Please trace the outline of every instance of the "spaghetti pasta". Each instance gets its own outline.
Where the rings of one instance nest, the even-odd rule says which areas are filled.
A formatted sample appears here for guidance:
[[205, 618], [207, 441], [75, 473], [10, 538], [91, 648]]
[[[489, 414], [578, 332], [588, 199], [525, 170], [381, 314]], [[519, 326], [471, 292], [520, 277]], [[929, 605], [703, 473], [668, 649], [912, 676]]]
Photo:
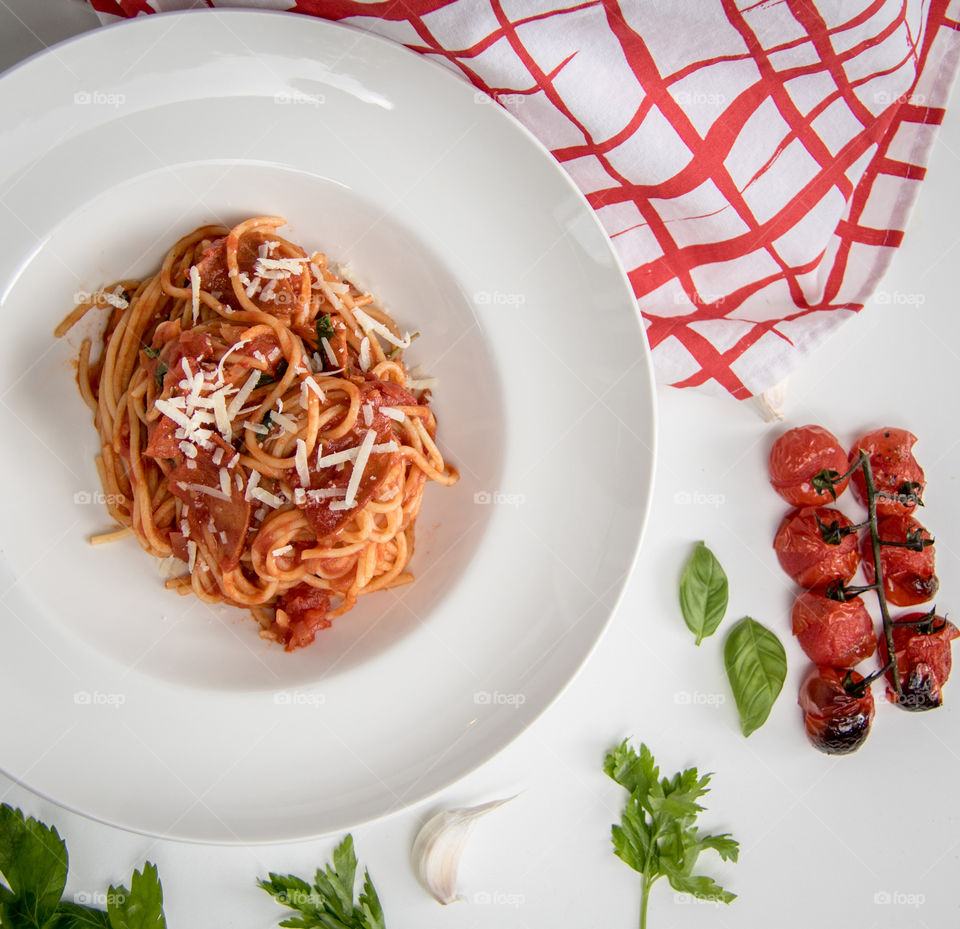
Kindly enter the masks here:
[[406, 569], [414, 548], [414, 526], [427, 480], [450, 486], [459, 476], [438, 450], [429, 390], [408, 377], [402, 353], [411, 343], [377, 301], [337, 274], [321, 253], [310, 254], [276, 234], [284, 219], [258, 216], [231, 228], [204, 225], [181, 239], [168, 252], [158, 273], [142, 281], [123, 280], [86, 298], [55, 330], [62, 337], [94, 307], [108, 310], [100, 356], [93, 360], [91, 339], [81, 342], [78, 365], [79, 390], [93, 413], [102, 448], [96, 462], [109, 512], [120, 528], [92, 542], [133, 534], [146, 553], [186, 563], [186, 572], [165, 582], [179, 593], [249, 609], [267, 636], [291, 650], [311, 644], [319, 631], [352, 608], [360, 596], [412, 581]]

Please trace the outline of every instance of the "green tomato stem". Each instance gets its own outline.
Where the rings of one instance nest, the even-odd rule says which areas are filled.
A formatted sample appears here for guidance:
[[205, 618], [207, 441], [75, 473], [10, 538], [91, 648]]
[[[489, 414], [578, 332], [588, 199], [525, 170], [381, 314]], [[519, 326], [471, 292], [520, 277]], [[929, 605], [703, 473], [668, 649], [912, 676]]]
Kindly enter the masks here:
[[868, 453], [862, 449], [859, 452], [859, 462], [862, 467], [867, 495], [870, 532], [876, 584], [876, 592], [880, 608], [894, 692], [899, 699], [903, 695], [893, 640], [893, 626], [885, 596], [880, 556], [881, 544], [878, 533], [876, 506], [877, 492]]

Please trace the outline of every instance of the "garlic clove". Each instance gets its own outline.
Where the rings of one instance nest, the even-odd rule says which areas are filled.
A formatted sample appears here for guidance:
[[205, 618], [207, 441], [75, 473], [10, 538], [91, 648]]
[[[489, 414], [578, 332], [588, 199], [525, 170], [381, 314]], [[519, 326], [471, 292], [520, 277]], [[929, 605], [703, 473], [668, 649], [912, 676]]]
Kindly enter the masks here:
[[785, 418], [785, 413], [788, 378], [784, 379], [753, 399], [754, 407], [765, 422], [774, 423], [781, 421]]
[[459, 862], [471, 830], [478, 819], [487, 813], [514, 798], [510, 797], [467, 808], [458, 808], [440, 812], [428, 820], [419, 831], [414, 842], [412, 853], [413, 862], [420, 884], [439, 902], [445, 905], [462, 899], [457, 887]]

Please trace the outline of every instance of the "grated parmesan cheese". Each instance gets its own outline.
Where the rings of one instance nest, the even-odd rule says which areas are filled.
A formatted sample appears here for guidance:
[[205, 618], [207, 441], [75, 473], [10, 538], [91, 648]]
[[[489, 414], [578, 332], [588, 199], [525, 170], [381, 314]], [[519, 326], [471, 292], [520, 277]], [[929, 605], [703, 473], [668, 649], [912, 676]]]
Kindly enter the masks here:
[[253, 494], [259, 482], [261, 475], [258, 471], [252, 470], [249, 476], [244, 497], [245, 501], [249, 502], [253, 498]]
[[283, 499], [270, 493], [258, 486], [253, 488], [252, 495], [255, 499], [259, 500], [272, 508], [276, 508], [280, 506], [284, 503]]
[[304, 382], [308, 388], [316, 394], [321, 403], [325, 401], [325, 394], [317, 383], [313, 378], [309, 376], [305, 378]]
[[374, 430], [368, 429], [359, 447], [350, 478], [347, 487], [345, 503], [354, 504], [363, 472], [367, 464], [374, 445], [376, 434]]
[[203, 495], [208, 495], [217, 499], [228, 501], [232, 498], [229, 493], [226, 493], [222, 490], [205, 485], [196, 483], [185, 483], [181, 485], [184, 489]]
[[122, 288], [119, 284], [112, 292], [108, 292], [101, 289], [94, 296], [94, 298], [99, 297], [111, 306], [117, 309], [124, 310], [129, 307], [129, 301], [123, 297], [123, 292]]
[[295, 464], [298, 476], [303, 485], [309, 486], [310, 482], [309, 466], [308, 465], [306, 444], [303, 439], [299, 438], [296, 441]]
[[336, 311], [342, 310], [343, 305], [338, 296], [332, 289], [329, 283], [321, 273], [316, 281], [320, 289], [323, 293], [326, 299]]
[[298, 428], [296, 421], [289, 416], [279, 412], [272, 412], [272, 420], [278, 424], [284, 432], [297, 432]]
[[321, 342], [328, 361], [335, 368], [339, 365], [339, 360], [336, 354], [332, 348], [329, 341], [326, 337], [321, 337]]
[[[359, 458], [359, 454], [364, 445], [361, 441], [361, 445], [317, 458], [317, 468], [330, 467]], [[396, 441], [392, 440], [385, 443], [371, 444], [370, 453], [387, 453], [397, 451], [399, 447]], [[375, 434], [374, 430], [368, 430], [368, 434]]]
[[438, 378], [434, 377], [424, 377], [422, 378], [407, 378], [405, 385], [410, 391], [418, 391], [435, 388], [438, 382]]
[[241, 409], [248, 398], [255, 388], [260, 376], [260, 371], [253, 370], [250, 374], [237, 394], [232, 399], [227, 408], [227, 413], [231, 418], [236, 416]]
[[199, 272], [196, 266], [191, 266], [189, 274], [191, 285], [192, 310], [193, 322], [195, 326], [198, 322], [200, 310], [200, 277]]
[[411, 338], [408, 333], [403, 339], [398, 339], [385, 325], [374, 319], [361, 309], [357, 308], [353, 311], [355, 317], [366, 333], [374, 332], [393, 345], [401, 349], [405, 349], [409, 347], [411, 343]]
[[395, 421], [402, 422], [405, 420], [405, 413], [399, 408], [387, 406], [382, 406], [378, 409], [382, 414]]
[[309, 262], [308, 257], [299, 257], [275, 259], [264, 256], [259, 256], [254, 267], [255, 273], [259, 274], [264, 270], [268, 270], [292, 272], [298, 272], [302, 270], [303, 264]]
[[232, 442], [232, 427], [230, 417], [227, 410], [225, 399], [223, 391], [218, 391], [212, 395], [216, 423], [218, 430], [227, 443]]
[[307, 491], [307, 496], [314, 502], [334, 497], [343, 496], [346, 492], [346, 488], [340, 487], [333, 487], [329, 488], [323, 488], [316, 490]]
[[189, 418], [175, 406], [170, 402], [159, 398], [155, 403], [156, 408], [184, 429], [188, 433], [195, 430], [190, 418]]

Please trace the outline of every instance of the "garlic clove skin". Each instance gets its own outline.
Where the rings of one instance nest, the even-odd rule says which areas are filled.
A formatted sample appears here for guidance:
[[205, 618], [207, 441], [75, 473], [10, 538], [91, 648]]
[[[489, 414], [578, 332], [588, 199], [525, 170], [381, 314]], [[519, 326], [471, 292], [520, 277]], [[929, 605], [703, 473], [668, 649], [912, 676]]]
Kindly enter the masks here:
[[457, 882], [459, 863], [470, 833], [477, 820], [487, 813], [514, 798], [509, 797], [468, 808], [460, 808], [443, 811], [430, 818], [419, 831], [413, 844], [412, 857], [415, 870], [422, 886], [439, 902], [445, 905], [463, 899], [458, 890]]
[[785, 417], [786, 400], [789, 377], [784, 379], [753, 399], [754, 407], [765, 422], [772, 423], [783, 421]]

